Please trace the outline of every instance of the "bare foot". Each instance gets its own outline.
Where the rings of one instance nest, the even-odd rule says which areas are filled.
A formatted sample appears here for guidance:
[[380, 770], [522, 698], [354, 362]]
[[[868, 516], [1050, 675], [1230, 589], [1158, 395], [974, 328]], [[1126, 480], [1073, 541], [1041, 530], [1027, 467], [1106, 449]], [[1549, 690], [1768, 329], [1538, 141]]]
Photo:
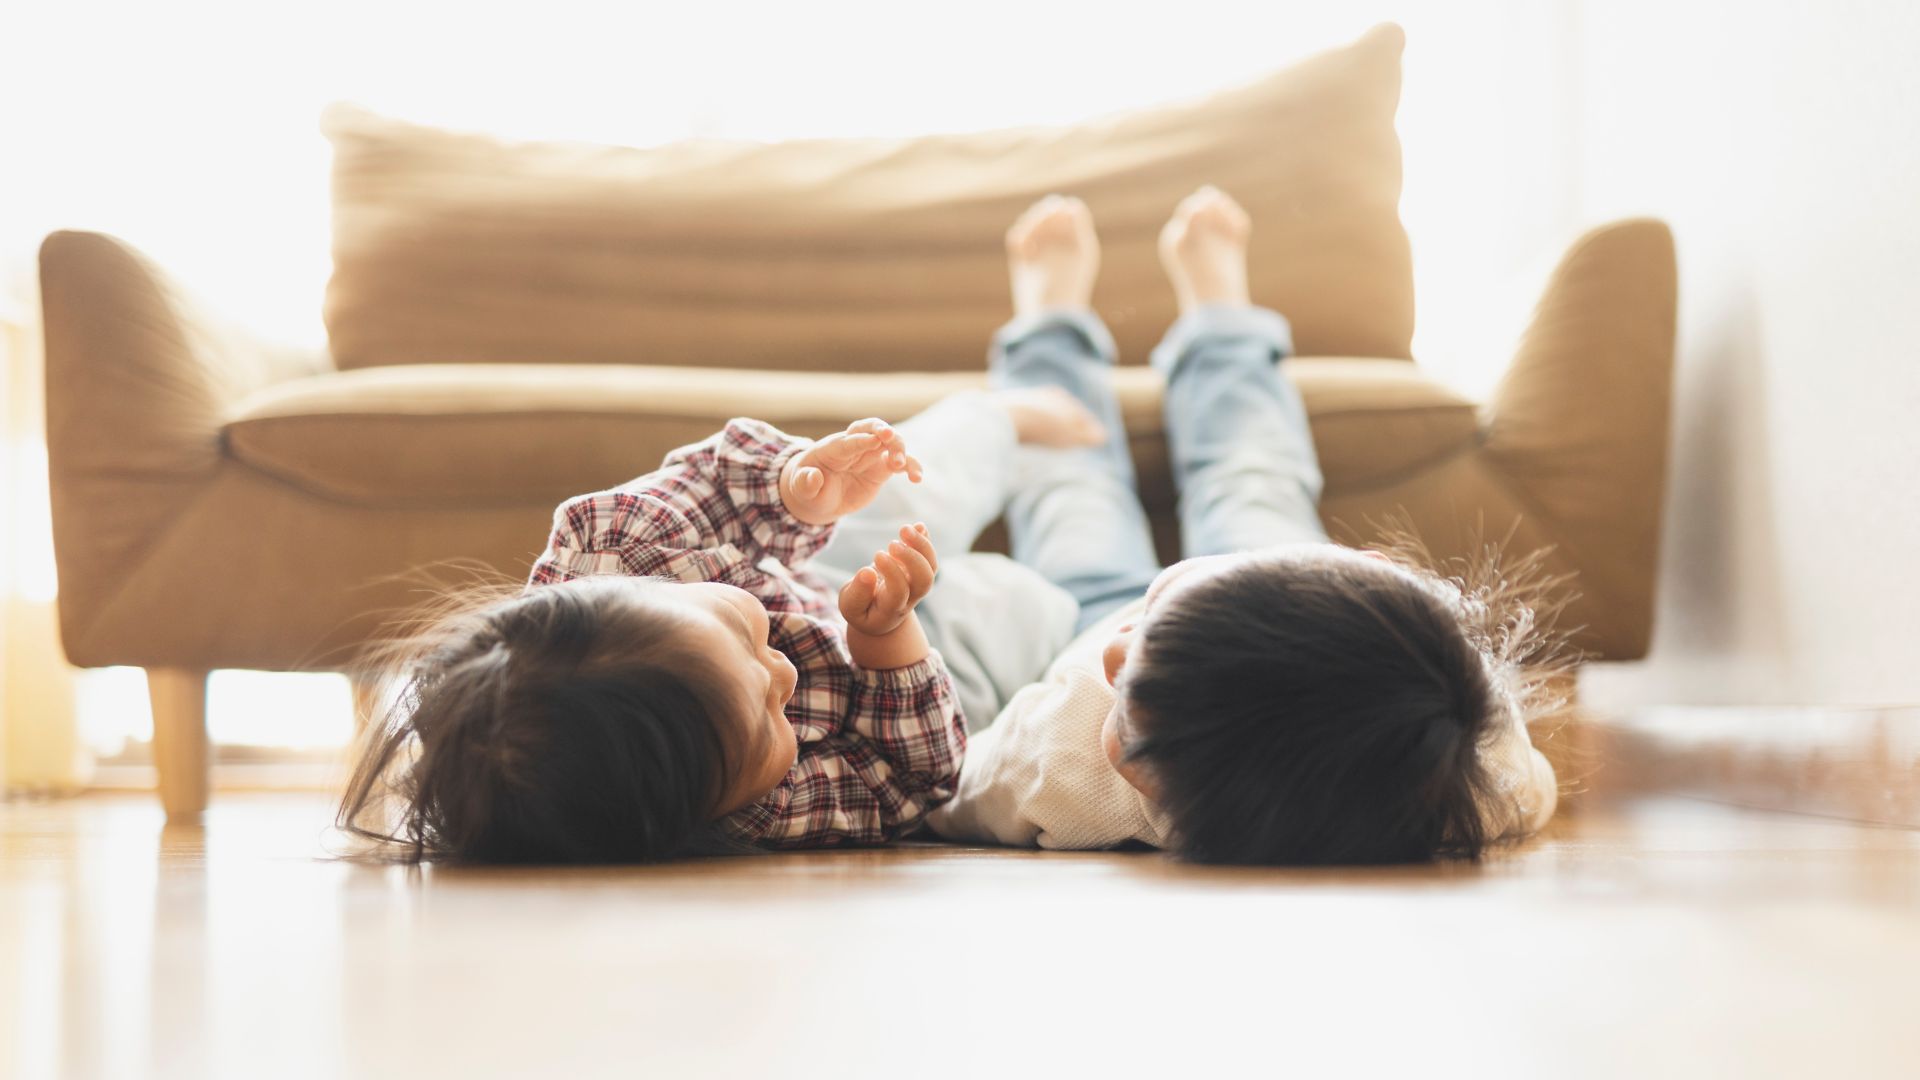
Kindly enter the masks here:
[[1015, 315], [1023, 315], [1046, 309], [1088, 307], [1099, 266], [1100, 251], [1089, 208], [1078, 198], [1049, 194], [1019, 216], [1006, 234]]
[[1182, 314], [1200, 305], [1218, 304], [1249, 305], [1246, 252], [1252, 224], [1246, 211], [1224, 192], [1208, 184], [1183, 199], [1162, 231], [1159, 240], [1160, 258], [1174, 288]]
[[1106, 428], [1086, 406], [1065, 389], [1056, 385], [998, 390], [992, 396], [1006, 411], [1013, 422], [1019, 443], [1056, 448], [1099, 446], [1105, 442]]

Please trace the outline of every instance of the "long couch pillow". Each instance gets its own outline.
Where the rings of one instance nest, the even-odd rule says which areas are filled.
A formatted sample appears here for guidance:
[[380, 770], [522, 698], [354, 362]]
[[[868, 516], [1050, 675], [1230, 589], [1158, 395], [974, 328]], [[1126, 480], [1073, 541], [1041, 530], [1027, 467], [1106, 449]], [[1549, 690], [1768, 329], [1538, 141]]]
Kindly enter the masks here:
[[1251, 212], [1254, 299], [1289, 315], [1301, 353], [1407, 358], [1413, 318], [1410, 252], [1398, 215], [1400, 154], [1395, 127], [1403, 33], [1386, 24], [1346, 46], [1203, 101], [1137, 111], [1069, 127], [888, 140], [807, 140], [767, 144], [691, 142], [651, 149], [499, 140], [411, 125], [343, 105], [329, 109], [322, 126], [334, 145], [334, 271], [325, 311], [335, 362], [342, 368], [441, 362], [624, 363], [847, 371], [958, 370], [980, 366], [988, 334], [1011, 314], [1001, 237], [1016, 213], [1046, 192], [1074, 192], [1093, 208], [1105, 252], [1095, 306], [1111, 325], [1125, 362], [1141, 363], [1175, 311], [1154, 247], [1158, 230], [1177, 201], [1200, 183], [1218, 184]]

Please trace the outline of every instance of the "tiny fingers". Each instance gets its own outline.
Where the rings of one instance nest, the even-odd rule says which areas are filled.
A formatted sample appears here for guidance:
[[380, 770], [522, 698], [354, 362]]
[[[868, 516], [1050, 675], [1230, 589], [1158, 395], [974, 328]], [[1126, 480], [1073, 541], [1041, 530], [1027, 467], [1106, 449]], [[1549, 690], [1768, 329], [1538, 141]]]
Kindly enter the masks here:
[[924, 596], [932, 584], [935, 574], [934, 566], [919, 551], [905, 541], [895, 541], [889, 544], [888, 554], [908, 572], [909, 595], [916, 598]]
[[880, 583], [875, 595], [877, 600], [887, 609], [903, 608], [909, 601], [911, 594], [910, 572], [906, 566], [885, 551], [875, 553], [872, 565], [879, 573]]
[[868, 433], [855, 433], [843, 432], [829, 436], [817, 443], [812, 453], [816, 459], [834, 468], [844, 469], [854, 464], [866, 455], [881, 447], [882, 441], [879, 436]]
[[825, 475], [818, 467], [804, 466], [795, 471], [792, 481], [793, 489], [803, 496], [810, 498], [819, 495], [825, 484]]
[[906, 443], [900, 432], [879, 418], [867, 418], [850, 424], [847, 430], [848, 437], [871, 438], [871, 442], [862, 444], [862, 451], [876, 449], [883, 451], [883, 461], [888, 470], [894, 472], [908, 472], [910, 479], [918, 481], [921, 466], [917, 459], [906, 453]]
[[861, 439], [860, 446], [863, 451], [879, 449], [892, 453], [903, 448], [903, 443], [897, 431], [884, 421], [877, 418], [868, 418], [856, 421], [847, 428], [845, 434], [848, 439]]
[[923, 522], [901, 528], [901, 539], [923, 558], [933, 570], [937, 572], [939, 561], [936, 549]]
[[855, 573], [851, 580], [842, 588], [840, 596], [842, 614], [851, 617], [866, 610], [873, 602], [879, 582], [878, 576], [872, 567], [864, 567]]
[[903, 454], [905, 472], [910, 482], [917, 483], [921, 482], [924, 474], [924, 469], [920, 461], [911, 454]]

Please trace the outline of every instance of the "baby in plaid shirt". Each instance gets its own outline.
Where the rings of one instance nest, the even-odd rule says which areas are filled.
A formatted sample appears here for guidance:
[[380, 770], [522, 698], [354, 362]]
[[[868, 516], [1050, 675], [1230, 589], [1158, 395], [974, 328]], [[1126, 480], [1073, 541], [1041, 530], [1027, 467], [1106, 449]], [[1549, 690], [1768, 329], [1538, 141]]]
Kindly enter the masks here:
[[[918, 484], [923, 474], [901, 431], [878, 419], [864, 419], [818, 442], [792, 437], [759, 420], [735, 419], [716, 435], [668, 454], [660, 469], [617, 488], [570, 499], [557, 508], [552, 534], [524, 592], [441, 619], [415, 646], [402, 699], [365, 751], [341, 813], [350, 832], [403, 846], [413, 858], [445, 857], [479, 861], [644, 861], [733, 850], [883, 843], [912, 830], [954, 792], [966, 745], [966, 722], [947, 668], [915, 615], [940, 569], [933, 534], [923, 523], [891, 525], [878, 540], [870, 520], [848, 534], [872, 552], [833, 581], [808, 564], [832, 539], [837, 519], [866, 507], [896, 474]], [[1032, 441], [1071, 439], [1089, 418], [1067, 394], [968, 394], [953, 407]], [[399, 796], [399, 820], [382, 830], [359, 820], [386, 791]]]
[[[917, 481], [920, 467], [891, 426], [871, 418], [816, 443], [793, 438], [760, 421], [736, 419], [717, 435], [669, 454], [661, 469], [615, 490], [577, 497], [558, 508], [553, 536], [531, 572], [532, 586], [566, 585], [640, 602], [647, 618], [672, 636], [656, 646], [653, 664], [691, 669], [719, 701], [707, 708], [710, 758], [652, 753], [634, 765], [674, 773], [652, 780], [656, 787], [715, 773], [718, 791], [700, 790], [689, 806], [715, 806], [724, 839], [781, 846], [884, 842], [915, 826], [929, 809], [951, 796], [965, 748], [965, 724], [941, 657], [932, 651], [913, 611], [934, 583], [938, 557], [926, 529], [906, 524], [835, 596], [806, 565], [831, 536], [836, 519], [861, 508], [895, 472]], [[673, 722], [686, 723], [695, 711], [681, 708]], [[631, 679], [639, 668], [627, 662], [620, 675]]]

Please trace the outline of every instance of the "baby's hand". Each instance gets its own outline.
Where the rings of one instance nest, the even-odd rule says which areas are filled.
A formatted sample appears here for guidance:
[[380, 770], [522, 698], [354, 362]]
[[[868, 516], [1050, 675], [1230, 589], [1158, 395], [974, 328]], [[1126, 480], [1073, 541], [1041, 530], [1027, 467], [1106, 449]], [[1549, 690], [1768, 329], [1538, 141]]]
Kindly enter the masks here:
[[860, 569], [840, 592], [839, 607], [850, 628], [872, 637], [883, 636], [898, 628], [931, 588], [937, 572], [937, 556], [924, 524], [901, 527], [899, 540], [890, 542], [886, 551], [876, 553], [871, 564]]
[[869, 504], [890, 476], [903, 472], [911, 482], [920, 482], [922, 471], [919, 461], [906, 452], [904, 439], [884, 421], [870, 417], [851, 424], [845, 431], [826, 437], [789, 460], [779, 479], [779, 490], [786, 507], [797, 519], [810, 524], [828, 524]]

